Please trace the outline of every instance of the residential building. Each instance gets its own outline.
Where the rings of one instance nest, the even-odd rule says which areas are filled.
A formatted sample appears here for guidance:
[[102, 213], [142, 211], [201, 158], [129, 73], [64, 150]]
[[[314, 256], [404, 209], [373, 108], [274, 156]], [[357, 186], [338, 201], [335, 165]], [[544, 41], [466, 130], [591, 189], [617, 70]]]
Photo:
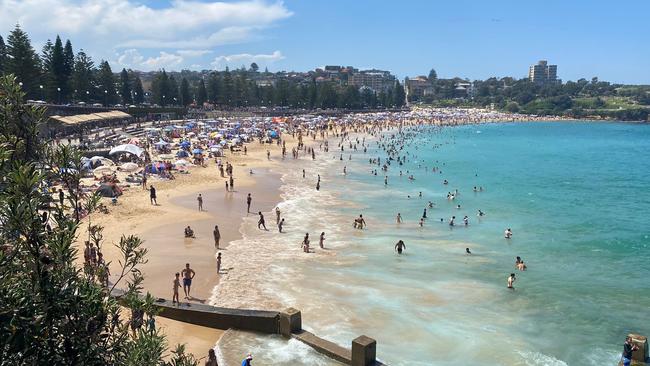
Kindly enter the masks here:
[[548, 65], [547, 60], [540, 60], [537, 64], [529, 66], [529, 70], [528, 77], [530, 81], [536, 83], [540, 84], [551, 83], [558, 83], [557, 74], [557, 65]]
[[409, 101], [416, 101], [421, 99], [426, 96], [435, 94], [435, 90], [430, 80], [425, 76], [417, 76], [417, 77], [405, 79], [405, 86]]
[[349, 74], [347, 79], [348, 85], [352, 85], [358, 87], [358, 88], [365, 87], [369, 88], [378, 93], [389, 89], [395, 86], [396, 78], [388, 71], [372, 69], [370, 70], [363, 70]]

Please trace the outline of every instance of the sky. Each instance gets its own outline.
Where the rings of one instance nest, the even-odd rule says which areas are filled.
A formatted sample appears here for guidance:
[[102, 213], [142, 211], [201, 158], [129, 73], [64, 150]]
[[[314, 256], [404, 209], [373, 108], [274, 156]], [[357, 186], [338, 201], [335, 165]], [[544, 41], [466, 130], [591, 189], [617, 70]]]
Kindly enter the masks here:
[[455, 0], [451, 1], [425, 0], [382, 1], [378, 0], [253, 0], [249, 1], [181, 0], [0, 0], [0, 34], [5, 38], [18, 22], [29, 35], [38, 52], [47, 40], [60, 36], [71, 41], [76, 53], [81, 47], [97, 62], [102, 59], [108, 60], [115, 71], [124, 68], [148, 71], [164, 68], [168, 70], [236, 68], [253, 62], [272, 71], [305, 71], [326, 65], [338, 65], [389, 70], [399, 77], [425, 75], [433, 67], [441, 78], [459, 77], [473, 80], [507, 76], [526, 77], [528, 66], [543, 58], [558, 66], [558, 77], [565, 81], [596, 77], [613, 82], [650, 85], [650, 0], [623, 0], [613, 1], [591, 0]]

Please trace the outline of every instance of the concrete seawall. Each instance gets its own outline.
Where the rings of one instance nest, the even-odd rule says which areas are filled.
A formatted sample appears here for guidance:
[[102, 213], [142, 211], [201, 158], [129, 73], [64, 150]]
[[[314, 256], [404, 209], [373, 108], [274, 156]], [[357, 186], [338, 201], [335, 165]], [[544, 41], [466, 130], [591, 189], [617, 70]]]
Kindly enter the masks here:
[[[155, 304], [159, 311], [159, 316], [183, 322], [221, 330], [233, 329], [257, 332], [267, 334], [280, 334], [288, 338], [294, 338], [308, 345], [318, 352], [337, 361], [354, 366], [362, 366], [385, 365], [376, 360], [376, 340], [362, 335], [351, 342], [351, 348], [343, 347], [302, 329], [301, 312], [292, 308], [287, 309], [283, 312], [225, 308], [201, 304], [185, 304], [177, 305], [165, 299], [158, 299]], [[115, 289], [111, 295], [120, 300], [124, 293], [122, 290]]]

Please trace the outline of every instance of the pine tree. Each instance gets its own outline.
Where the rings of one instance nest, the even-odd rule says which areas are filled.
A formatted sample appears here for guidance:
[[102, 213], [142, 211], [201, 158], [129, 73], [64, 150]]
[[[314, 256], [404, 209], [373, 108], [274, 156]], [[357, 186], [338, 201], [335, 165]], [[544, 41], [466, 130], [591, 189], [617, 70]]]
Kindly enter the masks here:
[[0, 76], [4, 74], [5, 70], [7, 67], [8, 59], [6, 46], [2, 37], [1, 35], [0, 38]]
[[134, 98], [133, 98], [136, 105], [141, 105], [144, 101], [144, 92], [141, 80], [137, 74], [134, 79], [133, 86]]
[[65, 74], [65, 67], [64, 50], [62, 42], [58, 34], [53, 45], [48, 41], [43, 50], [43, 62], [46, 84], [45, 86], [48, 99], [57, 103], [61, 103], [65, 101], [64, 97], [65, 90], [67, 87], [67, 78]]
[[100, 93], [104, 106], [108, 106], [116, 103], [116, 98], [115, 79], [109, 63], [106, 61], [102, 61], [99, 68], [98, 73], [98, 81], [100, 89]]
[[170, 104], [169, 91], [169, 78], [164, 68], [154, 79], [152, 83], [152, 89], [153, 99], [154, 103], [163, 106]]
[[207, 97], [210, 103], [215, 104], [223, 104], [222, 81], [218, 73], [214, 71], [210, 76], [208, 80], [207, 93]]
[[199, 82], [197, 94], [197, 98], [196, 102], [199, 107], [203, 107], [204, 104], [207, 100], [207, 93], [204, 80], [202, 78]]
[[232, 76], [227, 66], [224, 72], [222, 84], [223, 86], [222, 90], [223, 94], [222, 104], [229, 105], [227, 106], [232, 106], [235, 98], [233, 93], [234, 91], [234, 85]]
[[40, 61], [38, 56], [31, 45], [28, 35], [18, 25], [14, 29], [7, 38], [7, 49], [8, 61], [6, 67], [5, 73], [14, 75], [19, 83], [22, 83], [22, 89], [25, 91], [27, 99], [37, 99], [39, 80], [40, 82], [40, 71], [39, 67]]
[[187, 106], [191, 104], [192, 103], [192, 99], [190, 93], [190, 89], [188, 80], [186, 78], [182, 78], [180, 88], [180, 104], [183, 106]]
[[63, 73], [65, 80], [63, 95], [65, 96], [65, 100], [70, 100], [73, 95], [72, 79], [72, 75], [74, 68], [74, 54], [70, 40], [66, 40], [64, 48], [64, 66]]
[[74, 97], [76, 100], [83, 101], [87, 103], [96, 98], [97, 98], [96, 91], [93, 85], [95, 67], [91, 58], [81, 49], [76, 55], [72, 75], [72, 87], [76, 92]]
[[178, 105], [179, 101], [179, 86], [176, 80], [172, 74], [169, 78], [168, 96], [167, 103], [173, 105]]
[[127, 70], [124, 67], [120, 74], [120, 89], [122, 104], [126, 106], [131, 105], [133, 101], [132, 96], [131, 84]]

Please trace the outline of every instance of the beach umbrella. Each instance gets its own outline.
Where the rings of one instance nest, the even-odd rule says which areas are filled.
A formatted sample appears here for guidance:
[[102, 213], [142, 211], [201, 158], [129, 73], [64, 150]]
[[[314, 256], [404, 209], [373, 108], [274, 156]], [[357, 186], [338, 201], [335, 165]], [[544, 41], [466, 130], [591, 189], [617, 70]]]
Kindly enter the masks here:
[[112, 155], [122, 153], [129, 153], [138, 156], [138, 157], [143, 154], [144, 150], [137, 146], [132, 144], [122, 144], [124, 145], [119, 145], [115, 147], [110, 150], [109, 155]]
[[136, 171], [140, 168], [137, 163], [128, 162], [126, 163], [125, 163], [120, 166], [121, 170], [128, 172], [132, 172]]
[[103, 184], [97, 188], [96, 193], [103, 197], [111, 197], [118, 196], [122, 193], [119, 190], [112, 186], [108, 184]]
[[189, 155], [189, 153], [187, 151], [183, 150], [179, 150], [176, 154], [177, 157], [188, 157]]
[[196, 148], [192, 150], [192, 154], [202, 154], [203, 152], [203, 150]]
[[181, 142], [180, 143], [179, 145], [184, 148], [187, 148], [191, 146], [191, 142], [186, 140]]
[[172, 154], [161, 154], [157, 156], [159, 157], [157, 158], [165, 160], [170, 160], [174, 158], [176, 156]]

